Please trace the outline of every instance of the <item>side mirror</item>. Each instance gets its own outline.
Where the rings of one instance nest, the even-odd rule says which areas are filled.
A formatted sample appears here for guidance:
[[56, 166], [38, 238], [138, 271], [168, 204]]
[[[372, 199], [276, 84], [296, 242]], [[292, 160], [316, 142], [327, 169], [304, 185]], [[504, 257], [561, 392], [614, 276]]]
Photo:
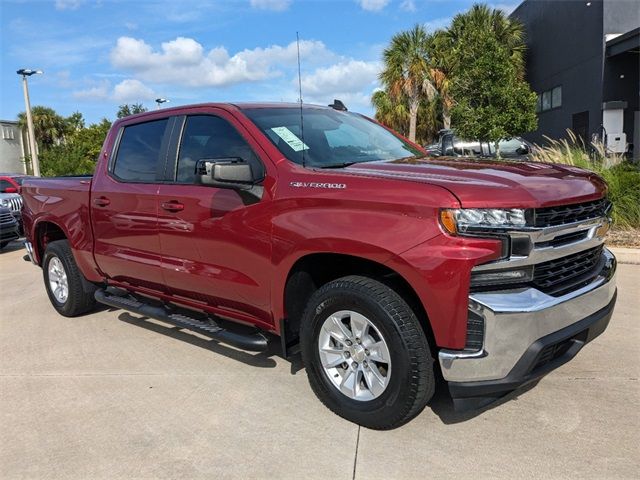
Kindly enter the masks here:
[[203, 185], [215, 186], [219, 188], [242, 189], [249, 189], [259, 180], [255, 178], [250, 164], [238, 157], [226, 157], [228, 158], [202, 159], [197, 162], [196, 171], [196, 178], [198, 182]]
[[523, 144], [516, 149], [516, 153], [520, 155], [526, 155], [530, 153], [530, 149], [528, 145], [524, 144]]

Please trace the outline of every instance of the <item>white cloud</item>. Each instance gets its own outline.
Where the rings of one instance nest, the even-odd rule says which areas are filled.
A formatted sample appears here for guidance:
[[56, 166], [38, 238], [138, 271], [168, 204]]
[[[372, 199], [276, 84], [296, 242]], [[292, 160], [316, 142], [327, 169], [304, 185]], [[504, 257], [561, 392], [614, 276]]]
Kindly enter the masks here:
[[312, 74], [302, 76], [302, 85], [303, 97], [306, 102], [325, 104], [329, 103], [335, 98], [342, 100], [350, 108], [354, 106], [369, 106], [371, 93], [376, 88], [381, 65], [378, 61], [370, 62], [348, 59], [327, 67], [318, 68]]
[[312, 74], [303, 76], [302, 81], [303, 93], [307, 94], [316, 95], [320, 93], [324, 94], [333, 91], [359, 91], [366, 87], [372, 87], [376, 83], [381, 67], [380, 62], [367, 62], [359, 60], [348, 60], [330, 66], [316, 69]]
[[87, 88], [73, 92], [74, 98], [88, 101], [93, 100], [112, 101], [120, 103], [139, 102], [156, 98], [156, 94], [152, 89], [136, 79], [126, 79], [121, 81], [112, 88], [109, 80], [105, 79], [94, 83]]
[[[201, 44], [191, 38], [179, 37], [174, 40], [162, 43], [160, 50], [155, 50], [144, 41], [130, 37], [120, 37], [110, 55], [112, 66], [132, 72], [141, 79], [153, 82], [192, 86], [223, 86], [246, 82], [258, 81], [282, 75], [278, 67], [295, 65], [297, 54], [296, 42], [293, 42], [286, 46], [275, 45], [264, 48], [246, 49], [230, 56], [225, 47], [215, 47], [207, 52]], [[300, 52], [303, 59], [307, 57], [311, 63], [329, 59], [334, 56], [321, 41], [303, 40], [300, 44]]]
[[386, 7], [391, 0], [357, 0], [361, 7], [363, 9], [367, 11], [371, 11], [375, 12], [380, 11]]
[[82, 100], [104, 100], [109, 98], [110, 92], [110, 83], [108, 80], [104, 80], [85, 89], [80, 90], [73, 92], [73, 97]]
[[403, 0], [401, 4], [400, 3], [400, 8], [404, 11], [411, 12], [415, 12], [416, 10], [415, 0]]
[[141, 101], [154, 99], [156, 96], [152, 89], [143, 84], [141, 81], [134, 79], [126, 79], [115, 86], [113, 91], [112, 98], [118, 102], [141, 102]]
[[291, 0], [250, 0], [251, 7], [264, 10], [283, 11], [288, 9], [291, 3]]
[[55, 8], [58, 10], [74, 10], [80, 7], [80, 6], [83, 2], [83, 0], [56, 0], [55, 4]]

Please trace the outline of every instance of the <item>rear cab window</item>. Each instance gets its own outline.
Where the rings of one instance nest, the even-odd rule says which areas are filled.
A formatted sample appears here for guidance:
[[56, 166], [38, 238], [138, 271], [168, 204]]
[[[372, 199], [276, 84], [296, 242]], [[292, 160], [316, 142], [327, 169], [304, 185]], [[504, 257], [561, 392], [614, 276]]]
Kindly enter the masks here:
[[159, 171], [164, 164], [161, 160], [162, 154], [165, 149], [163, 142], [166, 137], [170, 118], [165, 118], [137, 124], [128, 125], [123, 128], [111, 170], [112, 174], [119, 180], [127, 182], [149, 183], [154, 182], [159, 178]]

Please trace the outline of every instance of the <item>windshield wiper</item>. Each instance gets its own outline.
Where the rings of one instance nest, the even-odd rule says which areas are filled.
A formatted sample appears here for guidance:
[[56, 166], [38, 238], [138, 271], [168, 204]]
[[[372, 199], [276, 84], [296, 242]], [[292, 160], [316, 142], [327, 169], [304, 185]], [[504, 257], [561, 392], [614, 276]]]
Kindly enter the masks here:
[[363, 163], [361, 162], [352, 161], [350, 162], [346, 162], [331, 164], [319, 166], [319, 168], [326, 169], [344, 168], [352, 165], [356, 163]]

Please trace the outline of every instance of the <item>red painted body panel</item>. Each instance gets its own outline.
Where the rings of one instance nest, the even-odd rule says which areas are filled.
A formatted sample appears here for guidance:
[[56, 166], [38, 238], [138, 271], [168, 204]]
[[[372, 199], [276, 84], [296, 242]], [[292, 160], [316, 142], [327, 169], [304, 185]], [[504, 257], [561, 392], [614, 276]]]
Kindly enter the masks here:
[[[496, 240], [445, 236], [437, 222], [440, 208], [473, 207], [494, 207], [529, 208], [584, 201], [601, 197], [607, 188], [600, 178], [571, 167], [522, 163], [435, 160], [366, 163], [337, 170], [320, 170], [302, 167], [287, 160], [236, 105], [210, 104], [173, 108], [130, 117], [115, 123], [105, 143], [90, 189], [87, 180], [65, 179], [27, 181], [23, 187], [25, 199], [24, 220], [30, 240], [36, 241], [38, 223], [49, 220], [59, 226], [67, 236], [82, 272], [92, 281], [105, 281], [223, 316], [279, 333], [279, 320], [285, 318], [284, 289], [291, 267], [304, 256], [319, 253], [337, 253], [361, 257], [390, 267], [411, 285], [426, 309], [438, 346], [463, 349], [465, 342], [469, 277], [472, 266], [499, 258], [502, 244]], [[197, 185], [122, 183], [108, 176], [108, 162], [120, 127], [129, 123], [175, 115], [184, 115], [214, 113], [230, 120], [262, 160], [266, 169], [262, 198], [251, 200], [235, 191]], [[185, 206], [179, 212], [162, 209], [164, 202], [178, 202]], [[98, 206], [95, 202], [107, 197], [109, 204]]]

